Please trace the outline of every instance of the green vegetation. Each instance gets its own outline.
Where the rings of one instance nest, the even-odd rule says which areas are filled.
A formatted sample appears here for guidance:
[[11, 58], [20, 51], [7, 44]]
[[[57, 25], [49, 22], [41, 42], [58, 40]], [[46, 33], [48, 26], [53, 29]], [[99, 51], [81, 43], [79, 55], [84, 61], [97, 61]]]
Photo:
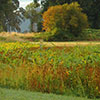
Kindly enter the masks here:
[[51, 32], [52, 31], [56, 28], [60, 29], [61, 31], [65, 31], [65, 32], [69, 31], [69, 32], [74, 34], [74, 36], [76, 32], [77, 34], [81, 32], [82, 32], [83, 29], [87, 28], [88, 24], [87, 20], [87, 16], [83, 13], [82, 14], [82, 9], [81, 9], [79, 4], [77, 2], [73, 2], [75, 3], [61, 5], [57, 6], [50, 7], [43, 15], [44, 22], [43, 25], [43, 29], [47, 31], [47, 32]]
[[64, 32], [66, 33], [59, 31], [60, 34], [65, 34], [67, 35], [63, 37], [63, 35], [60, 37], [58, 37], [51, 34], [53, 33], [49, 32], [45, 32], [40, 34], [35, 35], [33, 38], [31, 36], [31, 40], [35, 41], [39, 41], [41, 39], [45, 41], [59, 41], [57, 42], [61, 41], [65, 42], [63, 41], [100, 41], [100, 30], [98, 29], [88, 29], [84, 30], [81, 34], [76, 37], [73, 35], [69, 33]]
[[77, 2], [73, 2], [75, 3], [61, 5], [50, 7], [45, 13], [44, 11], [43, 17], [44, 21], [43, 22], [43, 29], [47, 32], [51, 33], [50, 37], [51, 36], [55, 38], [55, 39], [59, 39], [59, 41], [65, 39], [69, 38], [68, 37], [68, 35], [73, 35], [75, 37], [79, 36], [82, 32], [82, 31], [88, 27], [88, 22], [87, 17], [83, 12], [82, 14], [82, 9], [81, 9], [79, 4]]
[[96, 97], [100, 97], [100, 66], [99, 60], [100, 56], [100, 47], [99, 45], [95, 46], [91, 46], [83, 47], [85, 46], [65, 47], [46, 47], [41, 44], [39, 45], [32, 44], [26, 43], [20, 43], [16, 42], [18, 43], [1, 43], [0, 46], [0, 86], [2, 87], [18, 89], [23, 89], [32, 91], [43, 92], [59, 94], [66, 94], [68, 95], [73, 94], [76, 96], [80, 96], [92, 98]]
[[[100, 41], [100, 30], [98, 29], [87, 29], [83, 31], [82, 34], [78, 35], [80, 36], [75, 37], [74, 35], [68, 34], [67, 33], [66, 38], [63, 38], [63, 35], [61, 38], [57, 38], [57, 37], [51, 35], [52, 33], [51, 32], [47, 32], [35, 33], [28, 33], [24, 34], [18, 33], [19, 34], [15, 33], [11, 33], [11, 34], [4, 32], [0, 33], [0, 41], [5, 42], [39, 42], [40, 40], [47, 41], [60, 41], [58, 42], [62, 41], [65, 42], [65, 41], [69, 42], [72, 41], [76, 42], [74, 41], [84, 41], [82, 42], [87, 41]], [[66, 34], [65, 32], [64, 34]], [[61, 33], [62, 35], [62, 32]]]
[[[100, 13], [99, 15], [100, 7], [100, 1], [98, 0], [42, 0], [40, 4], [40, 0], [33, 0], [33, 3], [27, 5], [26, 9], [20, 8], [18, 0], [0, 0], [0, 41], [0, 100], [34, 100], [32, 99], [39, 100], [66, 100], [66, 99], [70, 100], [74, 99], [75, 100], [91, 100], [95, 99], [100, 98], [100, 41], [100, 29], [99, 31], [100, 25]], [[31, 32], [36, 32], [34, 27], [34, 23], [37, 23], [40, 33], [29, 33], [25, 34], [19, 33], [19, 34], [9, 31], [16, 31], [20, 32], [20, 24], [25, 17], [30, 20], [30, 28]], [[64, 43], [59, 41], [91, 41], [89, 42], [70, 42]], [[38, 12], [37, 10], [39, 6], [42, 7], [42, 11]], [[42, 42], [44, 41], [51, 41], [49, 42]], [[96, 29], [90, 29], [94, 27]], [[57, 41], [54, 44], [53, 41]], [[92, 42], [96, 40], [98, 42]], [[88, 46], [82, 46], [86, 44]], [[8, 32], [10, 33], [5, 33]]]
[[25, 34], [12, 32], [11, 33], [7, 32], [9, 33], [5, 32], [1, 32], [0, 35], [0, 42], [31, 42], [38, 41], [40, 40], [34, 37], [38, 37], [36, 36], [40, 34], [41, 33], [29, 33]]
[[[51, 94], [47, 94], [32, 92], [24, 91], [20, 90], [16, 90], [16, 91], [11, 89], [7, 90], [9, 89], [4, 89], [0, 88], [0, 100], [92, 100], [94, 99], [80, 98], [81, 97], [67, 96], [57, 95]], [[97, 100], [99, 100], [98, 98]]]
[[[74, 2], [78, 2], [83, 10], [83, 12], [87, 14], [89, 20], [89, 24], [91, 28], [94, 28], [99, 29], [100, 27], [100, 13], [99, 15], [100, 7], [100, 1], [98, 0], [53, 0], [55, 1], [51, 0], [43, 0], [42, 2], [43, 12], [47, 11], [49, 7], [50, 8], [52, 6], [58, 5], [62, 5], [66, 3], [70, 4], [70, 3]], [[39, 0], [35, 0], [37, 1]]]
[[12, 30], [13, 31], [17, 31], [15, 30], [20, 31], [20, 27], [19, 26], [23, 19], [22, 14], [23, 16], [24, 9], [19, 7], [19, 0], [0, 0], [0, 32], [5, 31], [7, 32]]
[[37, 30], [34, 30], [34, 23], [39, 23], [41, 21], [40, 12], [38, 12], [37, 13], [36, 8], [40, 6], [38, 3], [30, 3], [30, 4], [26, 6], [26, 10], [25, 14], [24, 14], [27, 19], [30, 19], [31, 23], [30, 26], [30, 30], [31, 32], [35, 32]]

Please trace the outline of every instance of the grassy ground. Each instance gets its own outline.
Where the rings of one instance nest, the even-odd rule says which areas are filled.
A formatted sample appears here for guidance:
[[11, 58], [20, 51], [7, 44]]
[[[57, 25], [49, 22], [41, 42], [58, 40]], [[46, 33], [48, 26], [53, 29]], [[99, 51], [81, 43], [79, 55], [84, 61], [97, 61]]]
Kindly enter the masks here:
[[[6, 32], [1, 32], [0, 35], [0, 41], [5, 42], [18, 42], [16, 41], [23, 42], [34, 42], [38, 41], [38, 43], [41, 39], [44, 40], [50, 40], [50, 35], [49, 37], [50, 33], [48, 36], [48, 34], [44, 32], [43, 34], [43, 32], [37, 33], [22, 33], [10, 32], [12, 33]], [[57, 37], [53, 38], [53, 40], [51, 39], [53, 41], [58, 41], [56, 42], [61, 41], [65, 41], [63, 40], [68, 41], [100, 41], [100, 30], [96, 29], [87, 29], [83, 31], [82, 34], [81, 33], [78, 37], [72, 36], [74, 35], [69, 35], [68, 38], [67, 36], [65, 40], [65, 38], [60, 40], [54, 39]]]
[[95, 100], [93, 99], [82, 98], [70, 96], [65, 96], [52, 94], [48, 94], [38, 93], [34, 92], [36, 93], [32, 92], [31, 92], [20, 90], [16, 91], [18, 90], [6, 89], [0, 88], [0, 100]]
[[35, 36], [41, 33], [29, 33], [25, 34], [12, 32], [11, 34], [9, 33], [3, 32], [1, 33], [0, 34], [0, 42], [29, 42], [35, 44], [33, 43], [38, 44], [40, 44], [41, 43], [45, 45], [46, 46], [71, 46], [84, 45], [82, 46], [86, 45], [84, 46], [89, 45], [100, 45], [100, 41], [80, 41], [74, 42], [76, 41], [70, 42], [43, 42], [41, 39], [37, 42], [35, 42], [34, 38], [33, 40], [34, 36]]
[[0, 33], [0, 41], [3, 42], [27, 42], [34, 41], [33, 37], [34, 39], [34, 35], [35, 36], [39, 34], [40, 33], [28, 33], [26, 34], [13, 32], [9, 33], [5, 32], [1, 32], [3, 33]]

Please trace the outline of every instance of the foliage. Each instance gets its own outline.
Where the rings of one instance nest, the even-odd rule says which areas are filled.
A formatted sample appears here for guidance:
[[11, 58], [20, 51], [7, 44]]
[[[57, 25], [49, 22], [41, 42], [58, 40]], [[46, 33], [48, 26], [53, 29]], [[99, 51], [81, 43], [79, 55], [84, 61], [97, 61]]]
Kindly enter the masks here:
[[[3, 27], [2, 26], [0, 26], [0, 32], [2, 32], [3, 31]], [[1, 25], [1, 24], [0, 24]]]
[[[37, 42], [41, 40], [46, 41], [59, 41], [57, 42], [64, 41], [89, 41], [93, 42], [94, 41], [98, 41], [99, 43], [100, 37], [100, 30], [98, 29], [87, 29], [82, 32], [82, 34], [81, 34], [77, 37], [76, 37], [72, 34], [63, 32], [60, 30], [57, 31], [57, 28], [56, 31], [57, 34], [53, 35], [55, 31], [54, 29], [52, 32], [51, 34], [51, 32], [47, 32], [33, 33], [24, 33], [26, 34], [21, 33], [17, 33], [11, 32], [11, 34], [5, 32], [1, 32], [0, 35], [0, 41], [7, 42], [34, 42], [38, 41]], [[61, 34], [58, 33], [63, 33]]]
[[43, 14], [43, 18], [44, 22], [43, 23], [43, 30], [46, 30], [48, 32], [52, 31], [53, 29], [57, 27], [58, 28], [57, 26], [62, 27], [64, 27], [62, 25], [63, 21], [62, 23], [63, 18], [63, 14], [62, 16], [63, 13], [62, 10], [62, 6], [61, 5], [59, 6], [55, 6], [48, 9], [48, 11], [47, 11]]
[[[42, 21], [39, 21], [37, 27], [38, 25], [38, 32], [41, 32], [42, 30], [43, 24], [42, 26]], [[41, 17], [41, 19], [42, 19], [42, 18]]]
[[[52, 33], [50, 32], [46, 32], [42, 33], [39, 35], [37, 36], [39, 36], [38, 39], [42, 38], [44, 41], [99, 41], [100, 39], [100, 30], [98, 29], [85, 29], [80, 35], [76, 37], [72, 34], [68, 33], [67, 34], [63, 32], [61, 32], [59, 29], [58, 33], [62, 33], [64, 34], [58, 35], [52, 35]], [[36, 37], [35, 35], [34, 39]]]
[[100, 8], [100, 1], [98, 0], [42, 0], [41, 4], [43, 8], [43, 12], [47, 10], [49, 7], [57, 5], [61, 5], [67, 3], [69, 4], [73, 2], [78, 2], [81, 6], [82, 9], [83, 7], [83, 12], [87, 14], [88, 15], [89, 23], [92, 28], [100, 28], [100, 16], [99, 12]]
[[0, 26], [2, 27], [3, 31], [12, 31], [10, 30], [15, 31], [17, 31], [15, 30], [20, 31], [20, 27], [19, 26], [23, 19], [22, 13], [23, 15], [24, 9], [23, 8], [19, 8], [19, 1], [17, 0], [1, 0], [0, 2], [1, 6], [0, 7], [1, 7], [0, 12]]
[[63, 32], [66, 34], [71, 33], [75, 35], [76, 36], [78, 36], [86, 27], [87, 29], [88, 24], [87, 17], [83, 12], [82, 14], [82, 10], [79, 5], [79, 4], [75, 2], [76, 3], [72, 3], [68, 5], [69, 4], [60, 5], [49, 8], [48, 11], [44, 12], [43, 17], [44, 21], [43, 24], [43, 29], [47, 31], [48, 32], [53, 32], [54, 36], [56, 34], [60, 35], [59, 38], [62, 34], [63, 36]]
[[91, 98], [96, 97], [100, 97], [100, 66], [99, 60], [100, 56], [100, 46], [92, 46], [82, 47], [78, 46], [74, 47], [53, 47], [51, 48], [45, 47], [41, 44], [39, 48], [39, 46], [27, 43], [2, 43], [0, 47], [0, 86], [5, 87], [19, 89], [25, 89], [33, 91], [38, 91], [43, 92], [54, 93], [58, 94], [58, 93], [62, 94], [73, 93], [74, 95], [81, 96], [86, 96]]
[[84, 30], [82, 34], [78, 37], [78, 40], [81, 40], [86, 41], [84, 40], [91, 41], [99, 41], [100, 39], [100, 33], [99, 35], [100, 31], [99, 29], [87, 29], [85, 30]]
[[34, 27], [34, 23], [38, 23], [41, 19], [40, 14], [41, 13], [37, 11], [37, 10], [40, 5], [37, 3], [30, 3], [30, 4], [26, 6], [26, 9], [25, 16], [28, 20], [29, 18], [31, 23], [30, 27], [30, 31], [33, 32], [35, 31], [33, 27]]

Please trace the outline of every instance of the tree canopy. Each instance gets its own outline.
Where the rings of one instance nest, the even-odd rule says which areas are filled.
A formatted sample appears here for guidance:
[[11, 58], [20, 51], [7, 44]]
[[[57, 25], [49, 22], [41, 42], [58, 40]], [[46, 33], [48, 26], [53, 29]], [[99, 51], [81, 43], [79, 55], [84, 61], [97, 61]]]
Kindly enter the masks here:
[[67, 3], [63, 5], [58, 5], [50, 7], [45, 13], [44, 11], [43, 17], [44, 21], [43, 22], [43, 28], [45, 31], [53, 33], [55, 35], [60, 35], [60, 38], [63, 34], [64, 33], [68, 34], [69, 33], [75, 35], [73, 36], [77, 36], [82, 33], [82, 31], [88, 27], [88, 22], [86, 14], [83, 13], [81, 7], [80, 9], [80, 5], [76, 2], [73, 3], [69, 4], [67, 4]]
[[89, 22], [91, 27], [94, 28], [100, 28], [100, 0], [42, 0], [41, 5], [42, 3], [43, 11], [43, 12], [47, 10], [49, 7], [56, 5], [61, 5], [67, 3], [69, 3], [67, 4], [77, 1], [80, 5], [82, 9], [83, 7], [83, 12], [87, 14], [88, 16]]
[[14, 30], [20, 31], [20, 29], [19, 25], [21, 22], [23, 18], [21, 14], [24, 10], [21, 8], [19, 8], [19, 1], [17, 0], [0, 0], [0, 31], [11, 31], [9, 30], [16, 31]]
[[39, 6], [40, 6], [39, 3], [35, 2], [34, 2], [30, 3], [30, 4], [26, 6], [26, 9], [25, 14], [24, 14], [27, 19], [30, 19], [31, 24], [30, 27], [30, 31], [33, 32], [34, 32], [34, 28], [32, 27], [34, 27], [34, 23], [38, 23], [39, 22], [41, 18], [40, 17], [40, 12], [37, 11]]

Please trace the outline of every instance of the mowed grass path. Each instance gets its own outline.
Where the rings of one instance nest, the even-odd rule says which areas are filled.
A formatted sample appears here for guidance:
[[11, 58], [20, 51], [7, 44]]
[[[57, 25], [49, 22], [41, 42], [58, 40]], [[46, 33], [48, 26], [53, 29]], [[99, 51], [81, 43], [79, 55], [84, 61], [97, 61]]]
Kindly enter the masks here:
[[94, 41], [95, 42], [91, 41], [81, 42], [83, 41], [75, 42], [45, 42], [39, 41], [41, 42], [31, 42], [29, 43], [38, 44], [42, 44], [46, 46], [61, 46], [59, 47], [64, 46], [82, 46], [95, 45], [100, 45], [100, 42]]
[[18, 90], [6, 89], [0, 88], [0, 100], [93, 100], [95, 99], [90, 99], [77, 97], [71, 96], [66, 96], [62, 95], [64, 96], [60, 95], [50, 94], [47, 94], [43, 93], [45, 94], [42, 93], [30, 92], [22, 90]]

